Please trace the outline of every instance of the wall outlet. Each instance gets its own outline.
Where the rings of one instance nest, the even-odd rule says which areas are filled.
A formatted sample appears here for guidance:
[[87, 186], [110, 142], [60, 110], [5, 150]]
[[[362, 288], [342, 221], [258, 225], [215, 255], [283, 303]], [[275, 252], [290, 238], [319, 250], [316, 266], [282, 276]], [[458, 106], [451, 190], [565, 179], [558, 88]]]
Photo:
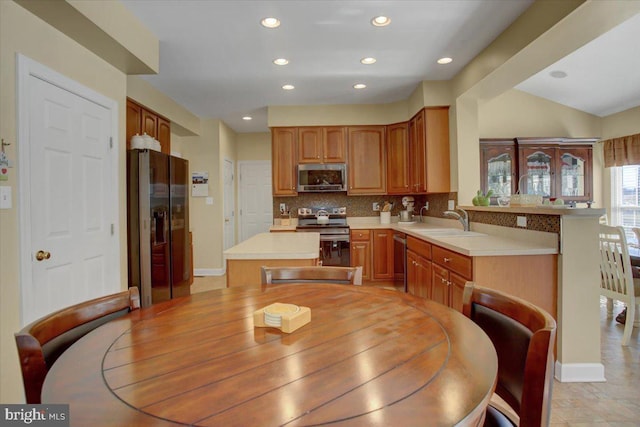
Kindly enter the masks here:
[[527, 224], [527, 220], [526, 216], [517, 216], [517, 226], [520, 227], [525, 227], [526, 229]]
[[284, 203], [280, 203], [279, 208], [280, 212], [284, 212], [286, 208], [286, 204]]
[[448, 200], [448, 208], [446, 209], [450, 210], [454, 210], [455, 208], [455, 200]]
[[429, 209], [429, 203], [427, 200], [424, 205], [424, 209], [428, 211]]
[[374, 202], [373, 204], [372, 202], [372, 210], [375, 211], [380, 211], [380, 206], [378, 202]]

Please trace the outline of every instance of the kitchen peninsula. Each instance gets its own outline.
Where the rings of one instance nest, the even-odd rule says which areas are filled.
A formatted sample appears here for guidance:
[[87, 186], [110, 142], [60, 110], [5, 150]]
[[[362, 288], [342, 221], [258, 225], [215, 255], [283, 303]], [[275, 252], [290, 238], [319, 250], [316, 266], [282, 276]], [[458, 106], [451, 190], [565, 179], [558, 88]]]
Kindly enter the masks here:
[[231, 287], [251, 285], [258, 286], [261, 282], [260, 266], [304, 266], [317, 265], [319, 257], [320, 237], [319, 233], [309, 232], [305, 233], [260, 233], [223, 252], [226, 261], [227, 281], [227, 287]]

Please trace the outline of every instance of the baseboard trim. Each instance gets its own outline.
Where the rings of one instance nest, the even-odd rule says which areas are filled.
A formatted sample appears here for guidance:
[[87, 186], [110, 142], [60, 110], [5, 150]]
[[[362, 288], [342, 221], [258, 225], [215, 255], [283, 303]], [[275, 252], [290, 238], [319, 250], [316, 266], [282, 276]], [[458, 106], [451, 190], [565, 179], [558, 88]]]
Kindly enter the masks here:
[[563, 364], [557, 361], [555, 362], [555, 378], [561, 382], [607, 382], [604, 373], [604, 365], [600, 363], [567, 363]]
[[225, 273], [225, 269], [194, 269], [194, 276], [223, 276]]

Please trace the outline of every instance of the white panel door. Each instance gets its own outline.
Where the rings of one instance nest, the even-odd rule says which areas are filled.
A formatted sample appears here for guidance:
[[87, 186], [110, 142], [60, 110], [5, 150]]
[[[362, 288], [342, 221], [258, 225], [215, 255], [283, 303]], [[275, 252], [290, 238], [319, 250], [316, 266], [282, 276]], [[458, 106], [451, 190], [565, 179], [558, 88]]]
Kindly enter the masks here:
[[235, 227], [235, 213], [234, 190], [234, 175], [233, 170], [234, 168], [232, 160], [224, 159], [224, 191], [223, 214], [224, 218], [223, 231], [224, 245], [223, 250], [229, 249], [235, 245], [235, 237], [234, 233]]
[[239, 188], [240, 210], [241, 214], [240, 218], [241, 240], [245, 240], [256, 234], [264, 232], [269, 232], [270, 228], [273, 223], [273, 202], [272, 193], [271, 162], [267, 161], [256, 161], [254, 162], [240, 162], [239, 167], [240, 181]]
[[34, 76], [29, 76], [28, 134], [30, 182], [29, 192], [31, 272], [31, 280], [23, 283], [23, 322], [27, 323], [53, 311], [82, 301], [118, 291], [120, 287], [114, 277], [114, 255], [112, 250], [114, 237], [113, 195], [117, 193], [113, 185], [110, 137], [112, 130], [112, 113], [109, 109]]

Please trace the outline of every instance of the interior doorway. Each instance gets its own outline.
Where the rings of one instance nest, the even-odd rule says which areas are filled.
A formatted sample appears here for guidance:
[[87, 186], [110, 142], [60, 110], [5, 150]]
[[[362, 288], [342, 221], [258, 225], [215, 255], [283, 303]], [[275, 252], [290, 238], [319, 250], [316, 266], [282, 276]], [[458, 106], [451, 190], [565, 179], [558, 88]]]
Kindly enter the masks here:
[[243, 161], [239, 163], [239, 199], [240, 221], [240, 237], [241, 241], [245, 240], [256, 234], [264, 232], [268, 232], [273, 222], [273, 208], [271, 166], [271, 161]]
[[23, 325], [54, 311], [76, 303], [119, 291], [121, 287], [120, 281], [118, 204], [118, 159], [117, 152], [118, 110], [116, 102], [20, 54], [18, 58], [18, 104], [19, 185], [20, 203], [21, 321]]

